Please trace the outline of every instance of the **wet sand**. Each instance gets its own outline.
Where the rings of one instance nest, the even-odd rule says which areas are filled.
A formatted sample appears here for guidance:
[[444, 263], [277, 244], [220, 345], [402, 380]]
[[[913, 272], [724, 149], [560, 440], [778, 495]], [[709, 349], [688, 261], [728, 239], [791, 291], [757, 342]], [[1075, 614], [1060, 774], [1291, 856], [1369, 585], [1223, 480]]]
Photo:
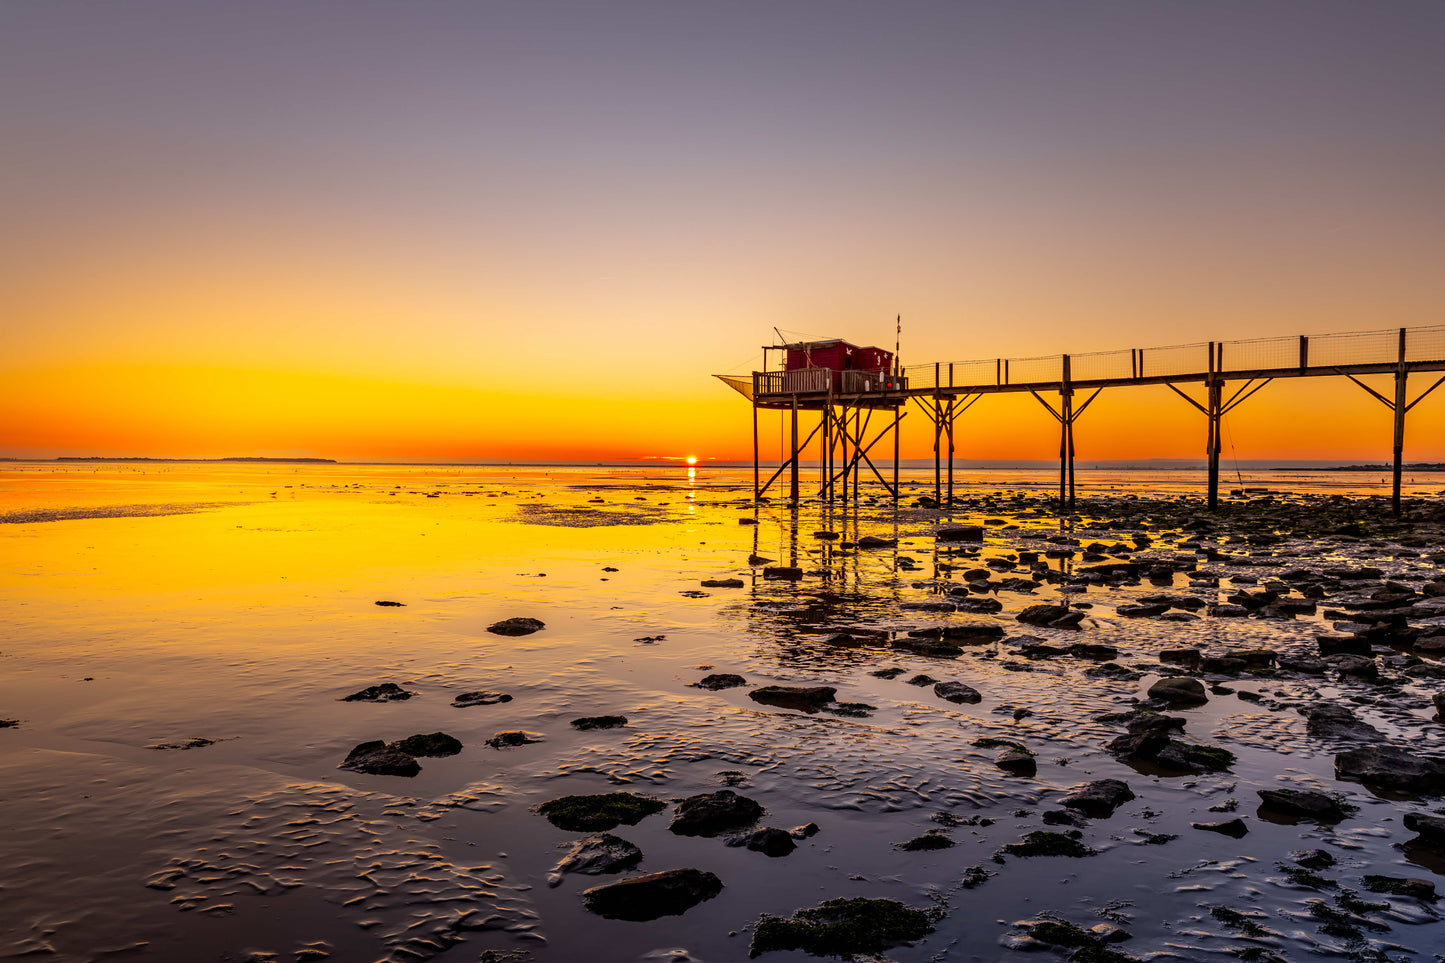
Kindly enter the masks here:
[[[882, 499], [855, 506], [750, 504], [750, 472], [588, 472], [315, 466], [49, 470], [6, 466], [0, 576], [7, 621], [0, 657], [0, 782], [6, 858], [0, 862], [0, 955], [57, 959], [256, 960], [344, 959], [744, 960], [757, 922], [840, 897], [886, 898], [934, 912], [933, 934], [882, 954], [897, 961], [1023, 959], [1030, 919], [1120, 925], [1133, 939], [1096, 950], [1147, 959], [1428, 959], [1445, 941], [1433, 901], [1367, 891], [1372, 874], [1439, 882], [1445, 856], [1416, 842], [1403, 817], [1437, 812], [1442, 799], [1337, 780], [1334, 757], [1362, 740], [1311, 736], [1304, 712], [1342, 704], [1392, 742], [1418, 753], [1445, 753], [1430, 695], [1445, 688], [1431, 646], [1430, 585], [1445, 577], [1438, 496], [1402, 528], [1351, 489], [1233, 501], [1213, 528], [1178, 479], [1102, 479], [1071, 521], [1047, 506], [1047, 477], [1014, 476], [1000, 493], [977, 479], [944, 511], [917, 505], [933, 488], [915, 478], [899, 512]], [[669, 801], [666, 809], [611, 831], [642, 849], [641, 864], [617, 875], [547, 877], [578, 838], [535, 811], [554, 797], [623, 791]], [[1139, 708], [1155, 681], [1173, 674], [1202, 679], [1208, 702], [1160, 710], [1185, 721], [1180, 740], [1233, 753], [1228, 771], [1173, 774], [1108, 752], [1126, 724], [1098, 717]], [[675, 800], [728, 787], [763, 806], [760, 827], [819, 826], [784, 857], [669, 831]], [[724, 888], [681, 914], [640, 922], [602, 918], [584, 908], [581, 891], [619, 879], [687, 866], [715, 874]], [[338, 770], [356, 744], [441, 731], [464, 744], [457, 755], [420, 758], [413, 778]], [[1362, 634], [1379, 592], [1417, 637], [1363, 635], [1377, 679], [1331, 655], [1319, 672], [1320, 637]], [[1135, 796], [1108, 816], [1045, 823], [1071, 786], [1107, 778], [1123, 780]], [[1336, 793], [1354, 813], [1326, 823], [1261, 810], [1258, 791], [1283, 788]], [[763, 685], [824, 686], [867, 710], [799, 712], [749, 698]], [[995, 855], [1032, 831], [1075, 832], [1090, 857]], [[1269, 648], [1275, 660], [1208, 671], [1159, 661], [1161, 650], [1194, 647], [1209, 657]], [[997, 641], [957, 640], [958, 653], [922, 656], [908, 631], [998, 627]], [[1058, 602], [1089, 605], [1076, 629], [1020, 624], [1025, 608]], [[999, 768], [992, 739], [1018, 743], [1035, 755], [1032, 775]], [[386, 681], [415, 694], [395, 702], [340, 701]], [[977, 689], [977, 703], [945, 701], [920, 675]], [[541, 619], [543, 630], [510, 638], [487, 630], [505, 618]], [[748, 684], [714, 691], [691, 686], [710, 673], [737, 673]], [[1215, 608], [1241, 593], [1275, 598], [1242, 615]], [[510, 694], [510, 701], [455, 708], [454, 698], [477, 690]], [[1191, 825], [1237, 818], [1248, 830], [1239, 840]], [[954, 845], [908, 852], [898, 845], [934, 830]], [[939, 541], [937, 529], [977, 525], [983, 541]], [[1291, 853], [1326, 850], [1334, 865], [1306, 872]], [[523, 731], [536, 741], [506, 749], [485, 744], [500, 731]], [[800, 569], [800, 579], [770, 578], [748, 556]], [[627, 725], [583, 731], [572, 719], [615, 714]], [[1160, 594], [1181, 601], [1158, 613], [1127, 609]], [[960, 599], [998, 600], [998, 612], [957, 611]], [[1424, 477], [1414, 492], [1435, 496], [1445, 483]], [[761, 959], [807, 959], [802, 951], [771, 951]], [[898, 544], [858, 547], [865, 535]]]

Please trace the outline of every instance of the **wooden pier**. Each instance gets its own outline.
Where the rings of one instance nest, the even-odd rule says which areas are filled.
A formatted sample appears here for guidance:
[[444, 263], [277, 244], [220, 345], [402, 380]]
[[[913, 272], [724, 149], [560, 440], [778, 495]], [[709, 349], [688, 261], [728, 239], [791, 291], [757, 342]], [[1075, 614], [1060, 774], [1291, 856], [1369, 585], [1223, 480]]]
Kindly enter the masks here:
[[[790, 472], [790, 497], [796, 504], [800, 491], [800, 466], [816, 437], [820, 498], [856, 498], [865, 468], [897, 499], [901, 424], [912, 403], [931, 423], [934, 442], [935, 500], [942, 503], [953, 498], [956, 419], [986, 394], [1028, 393], [1047, 409], [1060, 426], [1060, 507], [1074, 508], [1074, 425], [1104, 389], [1164, 384], [1206, 417], [1208, 506], [1218, 506], [1222, 418], [1276, 378], [1347, 377], [1392, 411], [1394, 424], [1392, 505], [1399, 514], [1406, 415], [1445, 381], [1443, 374], [1411, 400], [1406, 384], [1411, 373], [1445, 372], [1445, 325], [1361, 332], [1207, 343], [1065, 355], [897, 366], [891, 353], [834, 341], [765, 346], [763, 372], [716, 376], [750, 400], [753, 408], [755, 497], [760, 499], [785, 472]], [[761, 479], [757, 417], [760, 408], [791, 412], [790, 455], [766, 482]], [[884, 477], [868, 454], [890, 434], [893, 448], [892, 481]], [[1361, 376], [1393, 375], [1394, 391], [1388, 396], [1363, 383]], [[817, 425], [800, 439], [800, 413], [818, 412]], [[852, 351], [868, 355], [875, 370], [852, 370]], [[835, 344], [851, 349], [846, 363], [821, 348]], [[782, 370], [768, 370], [771, 352], [782, 352], [786, 359]], [[1202, 401], [1183, 389], [1196, 383], [1205, 387]], [[875, 415], [881, 423], [873, 435]]]

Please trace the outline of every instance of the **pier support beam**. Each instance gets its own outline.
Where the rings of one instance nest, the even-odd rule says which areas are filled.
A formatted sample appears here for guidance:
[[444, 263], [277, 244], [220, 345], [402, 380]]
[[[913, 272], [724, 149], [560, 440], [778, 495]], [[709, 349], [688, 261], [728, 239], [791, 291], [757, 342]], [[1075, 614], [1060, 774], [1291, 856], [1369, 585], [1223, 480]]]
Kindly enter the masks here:
[[795, 394], [792, 399], [791, 418], [791, 454], [790, 461], [791, 467], [790, 500], [795, 505], [799, 502], [799, 456], [798, 433], [798, 400]]
[[1223, 343], [1209, 342], [1209, 364], [1206, 379], [1206, 402], [1202, 405], [1170, 382], [1165, 385], [1206, 416], [1208, 428], [1207, 443], [1208, 470], [1207, 495], [1209, 508], [1214, 511], [1218, 506], [1220, 456], [1222, 452], [1222, 418], [1274, 379], [1248, 379], [1227, 401], [1223, 401], [1224, 380], [1222, 376]]
[[1394, 377], [1395, 391], [1392, 401], [1362, 382], [1352, 374], [1336, 369], [1337, 373], [1343, 374], [1393, 411], [1392, 513], [1397, 517], [1401, 514], [1402, 504], [1402, 480], [1405, 416], [1411, 409], [1445, 382], [1444, 375], [1412, 401], [1408, 401], [1407, 383], [1408, 367], [1406, 357], [1406, 341], [1407, 329], [1400, 328], [1398, 338], [1398, 359]]
[[[983, 395], [965, 393], [961, 399], [956, 395], [937, 393], [926, 403], [919, 396], [913, 396], [921, 411], [929, 418], [934, 430], [935, 478], [935, 502], [939, 504], [951, 504], [954, 490], [955, 421]], [[946, 442], [947, 467], [945, 476], [943, 454]]]
[[1030, 390], [1030, 394], [1059, 422], [1061, 430], [1060, 455], [1060, 479], [1059, 506], [1061, 510], [1073, 510], [1076, 504], [1074, 424], [1104, 389], [1096, 388], [1083, 404], [1075, 408], [1073, 402], [1074, 390], [1072, 386], [1070, 356], [1064, 355], [1062, 359], [1062, 379], [1059, 386], [1060, 405], [1057, 410], [1036, 391]]

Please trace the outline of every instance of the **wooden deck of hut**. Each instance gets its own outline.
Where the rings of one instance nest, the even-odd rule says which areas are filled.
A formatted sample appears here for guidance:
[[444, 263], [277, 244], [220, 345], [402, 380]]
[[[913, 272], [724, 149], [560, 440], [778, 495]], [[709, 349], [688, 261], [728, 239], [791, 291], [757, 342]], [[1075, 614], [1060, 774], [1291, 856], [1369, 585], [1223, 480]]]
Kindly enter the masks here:
[[[814, 438], [818, 437], [819, 496], [826, 499], [857, 497], [864, 467], [897, 499], [901, 424], [910, 402], [930, 420], [934, 437], [935, 500], [953, 499], [955, 420], [984, 395], [1027, 392], [1049, 411], [1060, 426], [1060, 506], [1074, 506], [1074, 425], [1103, 389], [1164, 384], [1205, 416], [1208, 504], [1218, 506], [1222, 418], [1276, 378], [1346, 377], [1392, 411], [1394, 428], [1392, 506], [1399, 514], [1406, 415], [1445, 381], [1442, 375], [1411, 400], [1406, 386], [1411, 373], [1445, 371], [1445, 325], [1348, 333], [1204, 343], [1088, 353], [897, 366], [891, 352], [857, 348], [841, 341], [802, 342], [764, 347], [764, 370], [745, 375], [716, 375], [751, 401], [753, 409], [755, 498], [760, 498], [789, 469], [791, 499], [798, 502], [801, 461]], [[759, 409], [791, 411], [790, 455], [764, 484], [761, 479], [758, 422]], [[838, 367], [834, 355], [816, 351], [824, 343], [874, 352], [866, 370]], [[893, 441], [892, 482], [885, 478], [868, 453], [890, 433]], [[1381, 393], [1359, 379], [1371, 375], [1392, 375], [1393, 393]], [[800, 439], [799, 414], [819, 411], [818, 425]], [[1196, 401], [1181, 386], [1203, 384], [1205, 398]], [[882, 428], [869, 441], [873, 416], [884, 412]], [[769, 371], [769, 353], [782, 352], [785, 363]]]

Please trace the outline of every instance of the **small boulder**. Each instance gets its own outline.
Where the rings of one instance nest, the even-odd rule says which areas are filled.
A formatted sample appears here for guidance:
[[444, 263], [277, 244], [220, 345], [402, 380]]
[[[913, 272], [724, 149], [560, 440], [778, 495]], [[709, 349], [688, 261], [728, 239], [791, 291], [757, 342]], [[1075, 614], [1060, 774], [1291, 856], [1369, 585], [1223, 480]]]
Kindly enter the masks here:
[[570, 725], [578, 730], [587, 731], [599, 729], [608, 729], [626, 726], [628, 722], [627, 717], [620, 715], [606, 715], [593, 717], [582, 717], [571, 721]]
[[548, 876], [549, 886], [555, 886], [561, 883], [564, 874], [598, 875], [622, 872], [636, 867], [643, 857], [641, 849], [632, 843], [614, 835], [603, 833], [575, 841], [570, 849]]
[[612, 829], [622, 824], [634, 825], [643, 818], [666, 808], [664, 800], [627, 792], [616, 792], [603, 794], [570, 795], [543, 802], [537, 811], [560, 829], [581, 832], [598, 832]]
[[1091, 818], [1108, 818], [1123, 803], [1136, 798], [1126, 782], [1116, 779], [1102, 779], [1075, 786], [1059, 800], [1061, 805], [1079, 812]]
[[532, 634], [545, 628], [545, 624], [541, 621], [533, 618], [517, 617], [497, 622], [487, 627], [487, 631], [496, 634], [506, 636], [523, 636]]
[[1026, 624], [1044, 627], [1075, 629], [1085, 616], [1083, 612], [1072, 609], [1066, 605], [1039, 604], [1026, 607], [1016, 617], [1017, 621]]
[[752, 700], [762, 704], [814, 714], [835, 700], [836, 688], [827, 686], [805, 687], [773, 685], [754, 690], [748, 694]]
[[1342, 705], [1324, 704], [1308, 709], [1306, 713], [1307, 725], [1307, 734], [1316, 738], [1349, 741], [1377, 741], [1385, 738], [1383, 733], [1369, 724], [1359, 720], [1352, 710]]
[[764, 568], [763, 575], [765, 579], [771, 579], [797, 581], [803, 579], [803, 571], [800, 567], [777, 566], [769, 566]]
[[512, 701], [512, 695], [505, 693], [480, 690], [458, 694], [452, 702], [453, 706], [462, 708], [483, 705], [493, 705]]
[[963, 683], [955, 681], [947, 681], [935, 684], [933, 690], [936, 696], [952, 703], [959, 704], [975, 704], [981, 702], [981, 694], [975, 689]]
[[739, 675], [727, 673], [715, 673], [707, 676], [695, 683], [690, 684], [690, 686], [712, 691], [747, 685], [746, 679]]
[[411, 777], [419, 773], [421, 768], [414, 757], [403, 751], [390, 746], [379, 739], [357, 745], [338, 768], [367, 774]]
[[1199, 680], [1189, 677], [1161, 678], [1148, 689], [1149, 698], [1162, 701], [1172, 708], [1198, 706], [1209, 702], [1204, 685]]
[[1445, 760], [1416, 754], [1404, 749], [1386, 745], [1374, 745], [1357, 748], [1337, 754], [1335, 758], [1336, 778], [1357, 781], [1369, 786], [1407, 793], [1437, 794], [1445, 791]]
[[1440, 848], [1445, 847], [1445, 816], [1416, 813], [1407, 813], [1403, 819], [1405, 828], [1418, 834], [1417, 842], [1422, 843], [1431, 848]]
[[1017, 842], [1005, 845], [1000, 852], [1023, 857], [1048, 856], [1062, 856], [1078, 858], [1096, 855], [1096, 851], [1081, 842], [1077, 837], [1079, 833], [1075, 830], [1072, 835], [1039, 830], [1030, 832]]
[[1318, 791], [1285, 789], [1281, 790], [1257, 790], [1262, 810], [1270, 810], [1288, 816], [1310, 819], [1322, 822], [1337, 822], [1345, 818], [1348, 814], [1344, 807], [1333, 797]]
[[378, 702], [403, 701], [412, 697], [415, 693], [403, 689], [395, 683], [387, 682], [369, 687], [344, 697], [340, 701], [355, 701]]
[[717, 579], [703, 580], [700, 585], [705, 588], [742, 588], [745, 584], [743, 580], [734, 578], [728, 579]]
[[588, 910], [606, 918], [633, 921], [647, 921], [670, 915], [680, 915], [699, 903], [717, 896], [724, 886], [715, 874], [691, 868], [684, 868], [649, 874], [585, 890], [582, 895], [584, 904]]
[[517, 730], [499, 732], [486, 741], [486, 745], [496, 749], [516, 747], [541, 741], [530, 733]]
[[1242, 819], [1236, 818], [1228, 821], [1212, 822], [1195, 822], [1190, 825], [1196, 829], [1217, 833], [1238, 839], [1248, 834], [1248, 828]]
[[450, 735], [440, 732], [427, 734], [417, 734], [391, 744], [390, 748], [397, 749], [411, 756], [430, 757], [444, 757], [459, 754], [463, 747], [462, 743]]
[[739, 844], [751, 851], [760, 852], [772, 858], [785, 857], [796, 849], [794, 838], [788, 831], [775, 828], [761, 828], [746, 836], [740, 838]]
[[764, 812], [763, 808], [756, 802], [729, 789], [723, 789], [712, 793], [700, 794], [688, 797], [679, 802], [669, 829], [674, 834], [688, 836], [715, 836], [721, 833], [744, 828], [753, 824]]

